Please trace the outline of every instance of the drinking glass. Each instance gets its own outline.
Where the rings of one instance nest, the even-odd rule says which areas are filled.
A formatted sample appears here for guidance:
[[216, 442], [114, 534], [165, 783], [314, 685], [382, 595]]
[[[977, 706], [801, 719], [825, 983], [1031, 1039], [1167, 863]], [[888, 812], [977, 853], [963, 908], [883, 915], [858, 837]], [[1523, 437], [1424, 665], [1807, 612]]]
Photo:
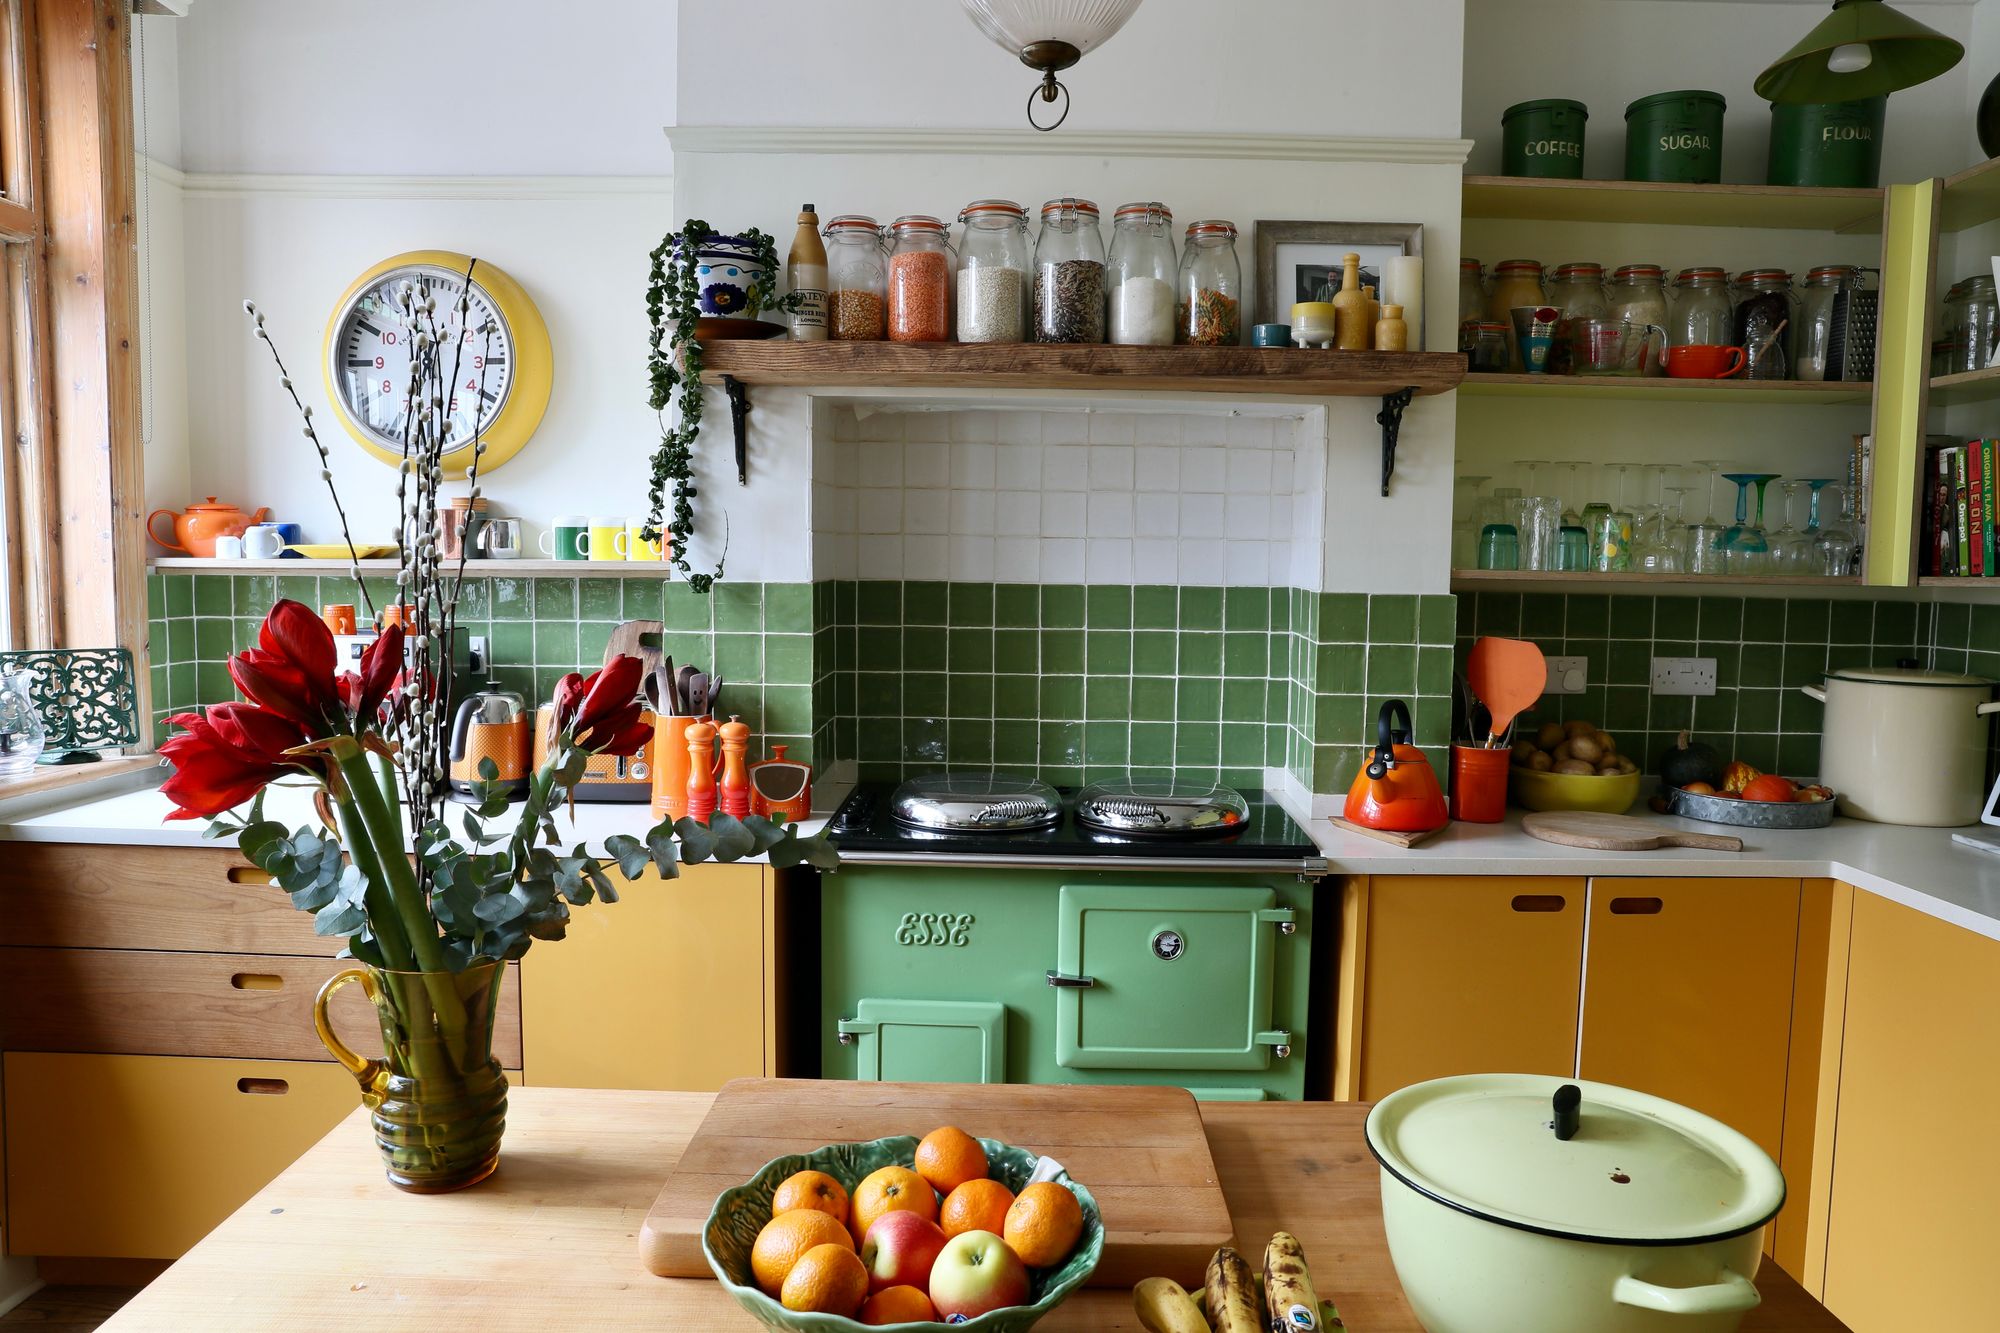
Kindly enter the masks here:
[[1593, 568], [1599, 572], [1624, 572], [1630, 570], [1630, 557], [1622, 517], [1607, 506], [1593, 515], [1587, 515], [1586, 529], [1589, 537]]
[[1705, 486], [1707, 503], [1703, 518], [1708, 523], [1726, 523], [1726, 518], [1719, 504], [1719, 485], [1724, 467], [1729, 466], [1724, 460], [1695, 460], [1691, 466], [1706, 477]]
[[[1763, 524], [1763, 511], [1766, 486], [1779, 474], [1745, 473], [1724, 474], [1724, 478], [1738, 486], [1735, 522], [1725, 531], [1722, 541], [1728, 573], [1738, 575], [1764, 574], [1771, 571], [1770, 546]], [[1756, 487], [1755, 514], [1750, 511], [1750, 487]]]
[[1812, 541], [1793, 521], [1799, 495], [1804, 484], [1800, 479], [1787, 479], [1780, 484], [1780, 525], [1769, 533], [1772, 572], [1786, 575], [1810, 573]]
[[1850, 521], [1847, 487], [1826, 482], [1824, 487], [1815, 487], [1813, 497], [1816, 502], [1822, 489], [1831, 488], [1840, 494], [1840, 502], [1835, 516], [1827, 520], [1816, 536], [1813, 573], [1829, 577], [1842, 577], [1851, 574], [1855, 546]]
[[1515, 525], [1504, 523], [1487, 523], [1481, 532], [1478, 556], [1478, 568], [1482, 570], [1516, 570], [1519, 562], [1518, 533]]
[[1558, 568], [1558, 536], [1560, 524], [1560, 503], [1552, 496], [1529, 496], [1520, 501], [1522, 517], [1518, 530], [1520, 568], [1533, 571], [1550, 571]]
[[1631, 561], [1634, 571], [1652, 574], [1680, 573], [1682, 565], [1682, 545], [1668, 507], [1666, 480], [1671, 469], [1666, 465], [1652, 464], [1642, 469], [1648, 480], [1648, 489], [1659, 498], [1647, 505], [1635, 531]]
[[1605, 464], [1605, 470], [1612, 474], [1611, 488], [1614, 500], [1614, 512], [1620, 520], [1625, 544], [1629, 550], [1638, 519], [1633, 507], [1628, 501], [1627, 490], [1628, 478], [1635, 465], [1623, 463]]
[[1485, 525], [1500, 524], [1518, 528], [1520, 517], [1520, 502], [1524, 494], [1519, 486], [1493, 487], [1482, 506]]
[[1585, 464], [1580, 461], [1563, 461], [1552, 465], [1566, 478], [1558, 488], [1564, 500], [1561, 522], [1570, 526], [1580, 526], [1584, 490], [1581, 478], [1581, 472]]
[[1582, 525], [1564, 521], [1558, 531], [1556, 570], [1567, 572], [1587, 572], [1592, 568], [1591, 549], [1588, 531]]
[[1471, 568], [1476, 558], [1481, 516], [1481, 487], [1492, 478], [1486, 475], [1462, 474], [1457, 477], [1453, 509], [1452, 565], [1454, 569]]
[[1686, 573], [1697, 575], [1720, 575], [1728, 572], [1723, 540], [1727, 530], [1726, 525], [1706, 520], [1689, 523], [1684, 529], [1685, 537], [1683, 568]]

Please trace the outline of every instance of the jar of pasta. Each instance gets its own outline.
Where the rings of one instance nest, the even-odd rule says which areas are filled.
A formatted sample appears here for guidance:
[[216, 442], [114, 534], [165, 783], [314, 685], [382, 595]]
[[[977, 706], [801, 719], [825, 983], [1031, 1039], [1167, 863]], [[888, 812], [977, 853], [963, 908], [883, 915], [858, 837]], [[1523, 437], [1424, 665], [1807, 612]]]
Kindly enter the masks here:
[[1234, 246], [1238, 233], [1234, 223], [1221, 220], [1207, 220], [1190, 223], [1185, 236], [1179, 274], [1180, 309], [1175, 342], [1195, 346], [1237, 346], [1241, 340], [1241, 266]]

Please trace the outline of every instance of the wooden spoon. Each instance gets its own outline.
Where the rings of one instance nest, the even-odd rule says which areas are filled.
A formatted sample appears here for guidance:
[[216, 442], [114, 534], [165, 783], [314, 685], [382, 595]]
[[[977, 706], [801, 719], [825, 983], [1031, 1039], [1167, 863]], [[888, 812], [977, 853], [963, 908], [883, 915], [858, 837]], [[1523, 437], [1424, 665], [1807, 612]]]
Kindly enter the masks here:
[[1467, 678], [1474, 692], [1491, 714], [1486, 748], [1496, 748], [1518, 714], [1535, 703], [1543, 693], [1547, 682], [1547, 667], [1541, 650], [1533, 642], [1484, 636], [1475, 642], [1467, 659]]

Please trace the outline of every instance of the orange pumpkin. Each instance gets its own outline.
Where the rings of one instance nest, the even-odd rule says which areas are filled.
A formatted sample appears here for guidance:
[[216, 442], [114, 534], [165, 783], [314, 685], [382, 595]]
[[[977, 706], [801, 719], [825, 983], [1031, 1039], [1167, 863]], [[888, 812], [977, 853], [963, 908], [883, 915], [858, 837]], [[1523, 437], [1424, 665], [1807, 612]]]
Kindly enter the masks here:
[[1745, 800], [1763, 802], [1792, 802], [1798, 787], [1788, 779], [1775, 775], [1761, 775], [1742, 789], [1741, 795]]
[[1733, 761], [1725, 768], [1722, 786], [1722, 793], [1730, 795], [1740, 795], [1752, 783], [1764, 775], [1758, 770], [1743, 761]]

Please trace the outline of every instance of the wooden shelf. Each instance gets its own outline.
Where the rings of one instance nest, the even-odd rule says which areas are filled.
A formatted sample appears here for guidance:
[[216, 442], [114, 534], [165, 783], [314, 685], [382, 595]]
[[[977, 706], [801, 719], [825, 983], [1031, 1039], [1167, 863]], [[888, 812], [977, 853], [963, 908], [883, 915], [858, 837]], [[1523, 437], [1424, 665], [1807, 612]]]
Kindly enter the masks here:
[[1872, 401], [1873, 383], [1758, 381], [1739, 379], [1677, 379], [1665, 377], [1522, 374], [1469, 374], [1459, 388], [1462, 395], [1470, 397], [1513, 397], [1653, 401], [1863, 405]]
[[1455, 570], [1450, 578], [1454, 591], [1504, 590], [1537, 591], [1581, 591], [1669, 587], [1680, 589], [1695, 587], [1725, 591], [1736, 588], [1782, 588], [1796, 591], [1850, 589], [1861, 587], [1859, 576], [1727, 576], [1679, 574], [1613, 573], [1503, 570]]
[[860, 386], [962, 389], [1125, 390], [1203, 394], [1324, 397], [1378, 397], [1412, 388], [1419, 397], [1449, 392], [1465, 377], [1465, 357], [1456, 353], [1389, 353], [1296, 349], [931, 343], [746, 341], [714, 341], [703, 345], [704, 380], [717, 383], [726, 375], [745, 385], [808, 387]]
[[1977, 591], [1986, 591], [2000, 593], [2000, 578], [1991, 577], [1953, 576], [1919, 576], [1916, 586]]
[[2000, 219], [2000, 157], [1975, 164], [1943, 179], [1939, 226], [1942, 231], [1955, 232]]
[[1725, 184], [1690, 184], [1596, 180], [1562, 180], [1468, 175], [1463, 180], [1462, 213], [1465, 218], [1559, 222], [1616, 223], [1826, 231], [1860, 234], [1878, 233], [1882, 228], [1885, 193], [1882, 189], [1844, 189]]
[[1932, 377], [1928, 384], [1934, 398], [1941, 403], [1960, 403], [1984, 401], [2000, 396], [2000, 367]]
[[[474, 577], [502, 577], [512, 575], [571, 575], [581, 577], [670, 577], [673, 567], [665, 561], [567, 561], [540, 558], [511, 560], [467, 560], [464, 574]], [[340, 575], [348, 572], [351, 561], [335, 559], [228, 560], [186, 557], [159, 557], [151, 561], [149, 569], [156, 572], [189, 572], [240, 574]], [[358, 561], [362, 574], [395, 574], [398, 565], [393, 557]]]

